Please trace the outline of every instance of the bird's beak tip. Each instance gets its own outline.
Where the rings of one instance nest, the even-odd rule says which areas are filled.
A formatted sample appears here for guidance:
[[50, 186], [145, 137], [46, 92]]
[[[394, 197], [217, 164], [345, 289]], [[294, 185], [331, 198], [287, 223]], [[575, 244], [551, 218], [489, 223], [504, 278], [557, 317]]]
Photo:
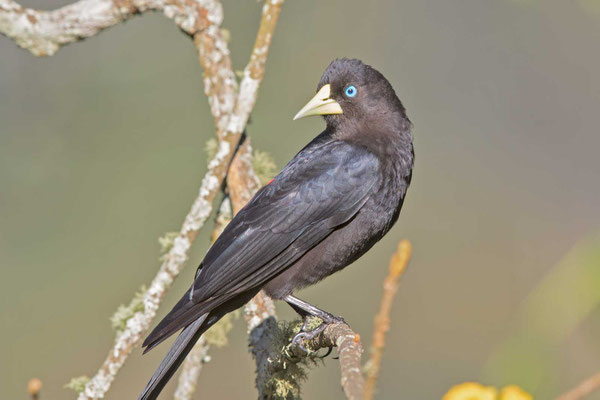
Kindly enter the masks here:
[[334, 100], [330, 98], [331, 88], [330, 84], [325, 84], [318, 92], [294, 117], [293, 120], [308, 116], [317, 115], [342, 114], [343, 112], [340, 105]]

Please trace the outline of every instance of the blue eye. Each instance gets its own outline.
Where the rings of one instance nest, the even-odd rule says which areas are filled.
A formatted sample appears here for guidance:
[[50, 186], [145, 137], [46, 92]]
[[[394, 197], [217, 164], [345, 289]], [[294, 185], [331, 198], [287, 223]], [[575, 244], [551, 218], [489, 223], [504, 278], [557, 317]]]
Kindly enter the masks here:
[[351, 85], [345, 89], [345, 95], [348, 97], [355, 97], [357, 93], [357, 90], [355, 86]]

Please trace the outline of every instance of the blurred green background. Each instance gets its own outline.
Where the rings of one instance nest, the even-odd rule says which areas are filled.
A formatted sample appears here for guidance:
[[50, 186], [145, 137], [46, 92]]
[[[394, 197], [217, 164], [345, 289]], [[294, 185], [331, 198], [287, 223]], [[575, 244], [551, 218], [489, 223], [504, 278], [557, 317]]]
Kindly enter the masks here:
[[[416, 164], [412, 186], [398, 224], [382, 242], [345, 272], [300, 293], [300, 297], [345, 317], [368, 345], [388, 260], [401, 237], [412, 240], [415, 252], [396, 299], [379, 388], [380, 399], [438, 399], [452, 385], [469, 379], [498, 386], [517, 383], [541, 399], [550, 398], [600, 369], [600, 10], [599, 1], [422, 0], [350, 1], [289, 0], [285, 3], [268, 62], [266, 74], [248, 130], [255, 148], [270, 152], [280, 167], [324, 127], [319, 118], [291, 122], [292, 115], [312, 96], [322, 71], [335, 56], [358, 57], [379, 69], [393, 83], [414, 124]], [[74, 376], [94, 374], [115, 338], [107, 318], [143, 284], [148, 283], [158, 267], [158, 236], [178, 228], [197, 191], [207, 163], [203, 147], [214, 134], [195, 48], [171, 21], [158, 14], [147, 14], [62, 50], [50, 58], [37, 59], [0, 36], [0, 370], [1, 398], [24, 399], [27, 379], [35, 376], [44, 380], [43, 399], [68, 399], [76, 396], [62, 386]], [[211, 351], [212, 361], [201, 374], [198, 398], [255, 398], [253, 364], [247, 349], [244, 322], [237, 322], [229, 347]], [[232, 33], [230, 46], [236, 70], [245, 67], [258, 25], [261, 4], [253, 0], [225, 1], [225, 27]], [[134, 399], [168, 349], [166, 344], [142, 358], [138, 348], [126, 364], [106, 399]], [[325, 367], [312, 371], [303, 393], [307, 399], [340, 398], [338, 361], [327, 358]], [[197, 240], [189, 265], [169, 293], [159, 314], [163, 316], [185, 290], [208, 245], [209, 225]], [[71, 2], [66, 0], [23, 0], [22, 5], [50, 9]], [[280, 315], [291, 319], [293, 312], [279, 304]]]

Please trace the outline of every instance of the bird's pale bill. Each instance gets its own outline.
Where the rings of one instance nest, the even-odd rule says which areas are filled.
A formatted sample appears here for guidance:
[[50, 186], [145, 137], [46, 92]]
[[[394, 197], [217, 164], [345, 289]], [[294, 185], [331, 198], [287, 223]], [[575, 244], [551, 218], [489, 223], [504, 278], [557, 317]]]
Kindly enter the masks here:
[[318, 92], [295, 116], [293, 119], [295, 120], [303, 117], [317, 115], [342, 114], [343, 112], [341, 107], [335, 100], [330, 98], [331, 92], [331, 88], [330, 84], [325, 84]]

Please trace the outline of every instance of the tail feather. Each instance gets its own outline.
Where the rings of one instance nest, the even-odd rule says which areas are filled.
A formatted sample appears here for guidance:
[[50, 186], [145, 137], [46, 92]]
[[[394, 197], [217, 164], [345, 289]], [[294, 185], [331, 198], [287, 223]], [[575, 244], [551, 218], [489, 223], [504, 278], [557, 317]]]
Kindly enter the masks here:
[[183, 361], [201, 335], [207, 328], [204, 323], [209, 314], [206, 313], [183, 329], [183, 330], [174, 343], [168, 353], [159, 366], [138, 398], [138, 400], [155, 400], [161, 391]]
[[159, 394], [203, 333], [222, 318], [226, 314], [240, 307], [246, 303], [258, 292], [260, 288], [254, 288], [242, 293], [224, 296], [199, 304], [193, 304], [184, 296], [168, 315], [164, 318], [144, 342], [145, 352], [154, 347], [178, 329], [184, 328], [138, 398], [138, 400], [156, 400]]
[[225, 300], [219, 299], [211, 299], [203, 303], [199, 303], [195, 304], [191, 302], [184, 296], [168, 315], [164, 317], [143, 342], [142, 347], [144, 347], [144, 354], [152, 349], [182, 328], [187, 326], [197, 319], [198, 317], [207, 313], [214, 309], [219, 304]]

